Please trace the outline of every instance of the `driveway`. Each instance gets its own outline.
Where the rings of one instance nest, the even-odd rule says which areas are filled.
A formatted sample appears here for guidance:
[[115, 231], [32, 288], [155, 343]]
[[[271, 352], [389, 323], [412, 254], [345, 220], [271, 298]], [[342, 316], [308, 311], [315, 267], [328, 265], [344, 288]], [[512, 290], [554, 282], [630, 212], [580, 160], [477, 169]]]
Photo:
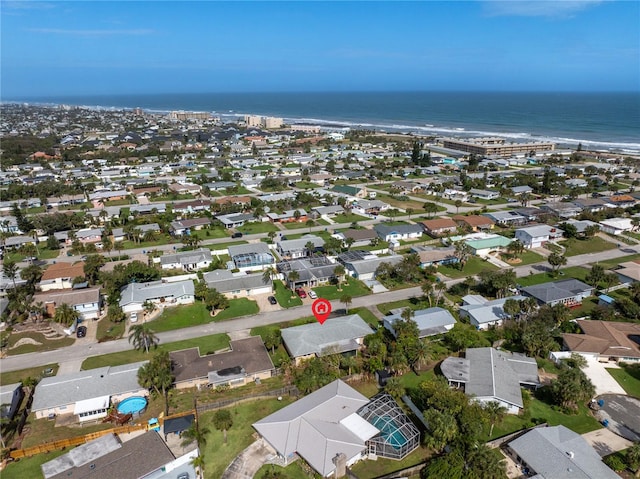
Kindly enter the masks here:
[[276, 455], [275, 451], [267, 442], [262, 439], [258, 439], [249, 446], [237, 456], [227, 468], [223, 474], [221, 479], [252, 479], [259, 469], [266, 463], [268, 459]]
[[582, 436], [594, 449], [598, 454], [602, 457], [627, 448], [633, 444], [632, 442], [616, 434], [612, 430], [605, 428], [582, 434]]
[[597, 414], [599, 421], [606, 419], [609, 421], [609, 428], [615, 431], [617, 434], [633, 441], [640, 441], [640, 400], [626, 395], [618, 395], [608, 394], [596, 398], [604, 402]]
[[616, 394], [625, 395], [626, 393], [622, 387], [618, 383], [607, 371], [605, 367], [616, 367], [616, 365], [610, 364], [603, 364], [592, 358], [587, 358], [587, 366], [583, 370], [587, 376], [592, 382], [596, 389], [596, 395], [609, 394]]

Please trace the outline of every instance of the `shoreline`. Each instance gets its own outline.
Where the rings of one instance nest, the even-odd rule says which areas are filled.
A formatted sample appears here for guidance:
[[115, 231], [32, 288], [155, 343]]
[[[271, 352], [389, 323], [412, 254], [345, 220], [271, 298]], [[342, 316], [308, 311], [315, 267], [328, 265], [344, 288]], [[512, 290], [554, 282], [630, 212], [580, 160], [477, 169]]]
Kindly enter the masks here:
[[[285, 123], [291, 125], [311, 125], [334, 131], [347, 131], [351, 129], [369, 129], [379, 133], [404, 134], [413, 134], [419, 136], [428, 136], [465, 138], [484, 137], [502, 137], [513, 143], [546, 142], [551, 142], [565, 149], [576, 148], [578, 144], [582, 144], [585, 149], [607, 153], [630, 154], [640, 154], [640, 137], [638, 142], [617, 141], [607, 141], [566, 137], [549, 134], [536, 134], [524, 132], [493, 131], [479, 127], [455, 127], [433, 124], [416, 125], [408, 124], [389, 123], [374, 121], [351, 121], [339, 119], [305, 117], [301, 116], [285, 116], [256, 112], [243, 112], [232, 110], [224, 112], [212, 110], [175, 109], [138, 107], [150, 114], [166, 115], [173, 111], [200, 111], [220, 117], [223, 121], [228, 122], [241, 118], [245, 115], [269, 116], [282, 117]], [[25, 104], [38, 107], [51, 108], [66, 106], [98, 111], [132, 111], [139, 106], [90, 105], [80, 103], [58, 102], [45, 102], [11, 100], [0, 102], [1, 105], [18, 105]]]

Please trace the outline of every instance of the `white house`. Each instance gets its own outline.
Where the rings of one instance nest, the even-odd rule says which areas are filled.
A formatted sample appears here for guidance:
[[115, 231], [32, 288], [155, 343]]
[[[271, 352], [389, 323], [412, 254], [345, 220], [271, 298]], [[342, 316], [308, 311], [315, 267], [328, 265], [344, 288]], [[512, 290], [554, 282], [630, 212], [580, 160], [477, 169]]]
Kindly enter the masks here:
[[503, 320], [509, 316], [504, 311], [504, 303], [510, 299], [518, 301], [526, 299], [524, 296], [515, 296], [490, 300], [478, 295], [467, 295], [462, 298], [463, 304], [459, 310], [460, 318], [468, 317], [472, 325], [479, 329], [487, 329], [491, 326], [500, 326]]
[[561, 238], [564, 232], [559, 228], [543, 224], [521, 228], [515, 230], [515, 238], [521, 242], [526, 248], [535, 248], [540, 247], [550, 241]]
[[185, 281], [169, 282], [157, 281], [145, 283], [131, 283], [127, 285], [122, 289], [121, 294], [120, 305], [125, 313], [136, 312], [140, 312], [143, 310], [145, 301], [149, 301], [162, 307], [175, 306], [182, 304], [192, 304], [195, 300], [194, 294], [195, 290], [194, 285], [192, 280], [183, 280]]
[[161, 267], [166, 270], [173, 269], [181, 269], [185, 271], [197, 271], [208, 267], [211, 265], [212, 259], [211, 251], [207, 248], [200, 248], [200, 249], [192, 251], [181, 252], [174, 254], [165, 255], [160, 258]]
[[633, 230], [632, 218], [610, 218], [612, 219], [603, 220], [599, 222], [602, 231], [611, 234], [616, 235], [620, 235], [624, 232]]

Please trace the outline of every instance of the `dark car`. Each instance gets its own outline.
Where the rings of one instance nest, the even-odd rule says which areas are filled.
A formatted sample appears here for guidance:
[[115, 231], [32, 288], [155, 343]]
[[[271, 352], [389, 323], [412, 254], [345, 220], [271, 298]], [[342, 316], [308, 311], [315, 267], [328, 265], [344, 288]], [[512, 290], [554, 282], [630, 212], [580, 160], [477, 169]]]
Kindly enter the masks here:
[[232, 238], [239, 238], [243, 237], [243, 233], [239, 232], [237, 232], [232, 234]]
[[87, 331], [87, 327], [83, 326], [79, 326], [76, 332], [77, 338], [81, 338], [86, 336]]
[[274, 296], [270, 296], [269, 295], [268, 300], [271, 305], [276, 305], [277, 303], [277, 301], [275, 297]]

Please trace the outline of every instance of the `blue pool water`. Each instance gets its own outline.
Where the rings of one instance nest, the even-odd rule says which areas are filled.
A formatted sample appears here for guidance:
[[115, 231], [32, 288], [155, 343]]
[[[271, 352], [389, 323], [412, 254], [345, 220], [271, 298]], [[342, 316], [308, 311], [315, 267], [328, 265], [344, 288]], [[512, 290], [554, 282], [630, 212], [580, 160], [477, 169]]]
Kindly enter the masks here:
[[142, 412], [146, 408], [147, 402], [147, 398], [139, 396], [135, 396], [126, 399], [120, 402], [117, 407], [118, 412], [125, 414], [130, 413], [134, 414]]
[[397, 449], [403, 446], [408, 442], [397, 426], [391, 418], [385, 416], [381, 417], [376, 417], [372, 422], [373, 425], [381, 431], [382, 435], [388, 443]]

